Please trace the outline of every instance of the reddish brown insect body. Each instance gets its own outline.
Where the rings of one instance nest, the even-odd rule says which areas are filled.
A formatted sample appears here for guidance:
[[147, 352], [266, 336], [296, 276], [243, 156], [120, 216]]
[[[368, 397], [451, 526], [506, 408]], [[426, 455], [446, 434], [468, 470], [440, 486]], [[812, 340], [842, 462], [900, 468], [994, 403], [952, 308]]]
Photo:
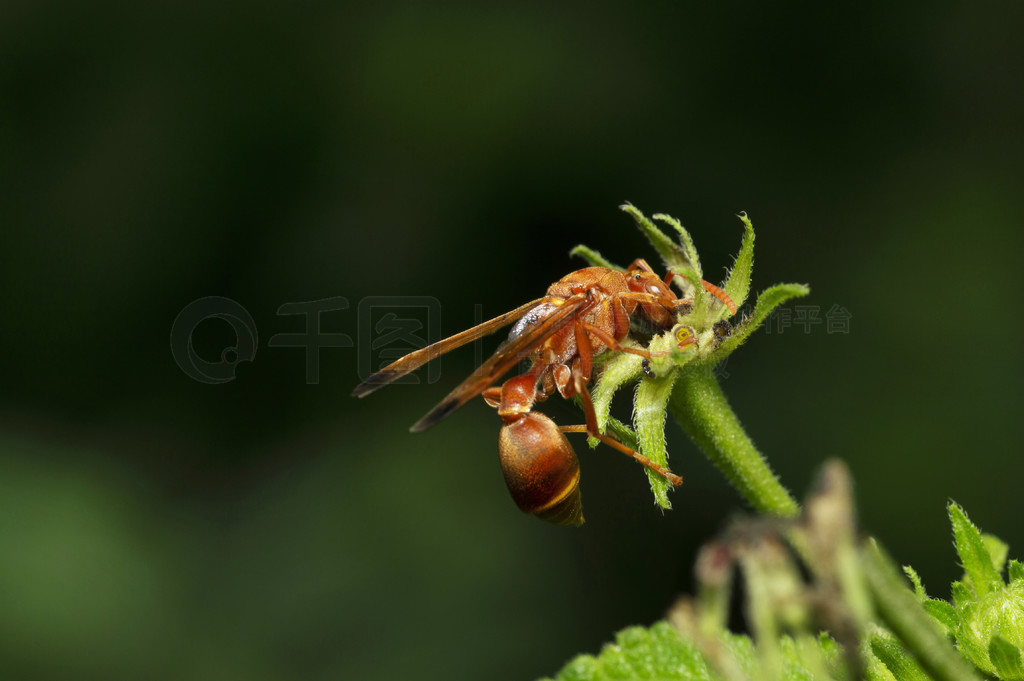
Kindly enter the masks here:
[[[586, 387], [590, 380], [595, 356], [606, 349], [636, 354], [651, 359], [647, 351], [620, 345], [630, 331], [630, 318], [640, 314], [660, 330], [672, 327], [678, 312], [687, 310], [693, 301], [675, 298], [668, 285], [674, 274], [661, 281], [643, 260], [637, 260], [624, 272], [601, 267], [590, 267], [575, 271], [550, 286], [546, 296], [478, 326], [405, 356], [363, 381], [352, 394], [361, 397], [389, 383], [438, 356], [516, 321], [508, 340], [477, 371], [411, 428], [415, 432], [424, 431], [479, 394], [496, 409], [504, 424], [499, 435], [499, 455], [506, 484], [519, 509], [560, 525], [580, 525], [583, 521], [579, 489], [579, 464], [564, 432], [585, 432], [622, 451], [678, 485], [682, 479], [616, 440], [598, 432], [595, 410]], [[536, 401], [545, 399], [557, 390], [565, 398], [580, 395], [586, 416], [586, 425], [559, 427], [545, 415], [532, 411]], [[507, 380], [500, 388], [492, 384], [526, 357], [532, 362], [526, 373]]]

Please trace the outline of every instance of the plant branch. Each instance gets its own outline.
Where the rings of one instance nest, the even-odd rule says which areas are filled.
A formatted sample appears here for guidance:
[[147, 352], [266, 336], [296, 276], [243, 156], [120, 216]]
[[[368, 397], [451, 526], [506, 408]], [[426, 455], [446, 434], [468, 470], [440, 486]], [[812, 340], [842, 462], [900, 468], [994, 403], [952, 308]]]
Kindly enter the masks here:
[[775, 517], [790, 518], [797, 516], [801, 507], [781, 484], [744, 431], [715, 377], [707, 367], [694, 367], [684, 370], [678, 381], [668, 406], [686, 432], [756, 510]]

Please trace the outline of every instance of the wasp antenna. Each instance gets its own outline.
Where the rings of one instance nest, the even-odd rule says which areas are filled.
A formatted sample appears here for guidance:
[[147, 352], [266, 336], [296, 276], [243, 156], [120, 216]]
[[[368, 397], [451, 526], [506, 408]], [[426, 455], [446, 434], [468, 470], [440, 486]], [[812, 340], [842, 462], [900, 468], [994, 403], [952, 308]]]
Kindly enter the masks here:
[[735, 315], [737, 311], [737, 307], [734, 301], [719, 287], [705, 280], [702, 280], [702, 284], [705, 289], [721, 301], [729, 310], [731, 314]]

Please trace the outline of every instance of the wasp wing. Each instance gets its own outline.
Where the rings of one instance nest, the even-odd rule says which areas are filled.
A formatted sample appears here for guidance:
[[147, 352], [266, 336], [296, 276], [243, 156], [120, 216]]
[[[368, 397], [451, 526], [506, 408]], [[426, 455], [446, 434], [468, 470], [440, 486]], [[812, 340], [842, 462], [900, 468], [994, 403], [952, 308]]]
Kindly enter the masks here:
[[454, 411], [478, 395], [534, 351], [538, 343], [564, 326], [574, 318], [574, 314], [587, 302], [587, 295], [577, 295], [561, 301], [556, 300], [550, 301], [558, 307], [534, 326], [504, 344], [469, 377], [458, 386], [441, 402], [411, 428], [411, 432], [420, 432], [434, 425]]
[[352, 396], [363, 397], [415, 370], [430, 361], [452, 350], [474, 341], [518, 320], [530, 310], [547, 299], [541, 298], [523, 305], [497, 317], [404, 356], [365, 379], [352, 391]]

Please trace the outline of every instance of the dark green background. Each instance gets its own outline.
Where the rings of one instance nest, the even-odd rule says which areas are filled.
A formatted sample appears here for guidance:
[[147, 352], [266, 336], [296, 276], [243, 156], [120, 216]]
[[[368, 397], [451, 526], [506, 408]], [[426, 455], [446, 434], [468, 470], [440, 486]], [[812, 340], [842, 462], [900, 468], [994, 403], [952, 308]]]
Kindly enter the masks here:
[[[551, 527], [519, 513], [508, 498], [497, 465], [495, 415], [479, 400], [424, 435], [406, 431], [473, 368], [470, 349], [445, 358], [435, 384], [392, 387], [360, 402], [349, 397], [365, 345], [359, 343], [357, 304], [368, 295], [423, 295], [437, 298], [445, 334], [472, 326], [476, 303], [488, 317], [536, 297], [559, 276], [582, 265], [566, 255], [580, 241], [621, 263], [655, 255], [617, 206], [626, 199], [648, 212], [670, 212], [690, 227], [710, 278], [719, 280], [741, 236], [738, 211], [752, 216], [758, 236], [754, 289], [792, 280], [813, 286], [807, 304], [851, 312], [849, 334], [759, 334], [729, 361], [724, 385], [746, 427], [788, 487], [802, 496], [819, 464], [829, 456], [847, 460], [857, 480], [862, 523], [904, 563], [914, 564], [935, 595], [958, 574], [944, 510], [948, 498], [1021, 554], [1020, 249], [1022, 244], [1024, 110], [1019, 3], [650, 3], [640, 8], [520, 3], [471, 8], [379, 3], [371, 9], [305, 2], [9, 2], [0, 5], [0, 664], [13, 678], [246, 679], [527, 679], [556, 671], [575, 652], [596, 650], [621, 626], [653, 622], [689, 583], [695, 548], [744, 505], [674, 424], [668, 429], [673, 468], [687, 478], [664, 516], [653, 507], [640, 468], [606, 447], [589, 452], [580, 443], [587, 523], [581, 530]], [[259, 327], [259, 350], [224, 386], [192, 381], [176, 366], [168, 344], [175, 315], [193, 299], [225, 295], [245, 306]], [[306, 385], [302, 350], [267, 346], [275, 332], [301, 331], [302, 319], [275, 315], [282, 303], [343, 296], [351, 307], [324, 315], [325, 330], [348, 334], [359, 346], [323, 350], [319, 385]], [[209, 320], [196, 329], [196, 346], [209, 360], [233, 342], [227, 324]], [[563, 424], [580, 416], [557, 399], [542, 409]]]

